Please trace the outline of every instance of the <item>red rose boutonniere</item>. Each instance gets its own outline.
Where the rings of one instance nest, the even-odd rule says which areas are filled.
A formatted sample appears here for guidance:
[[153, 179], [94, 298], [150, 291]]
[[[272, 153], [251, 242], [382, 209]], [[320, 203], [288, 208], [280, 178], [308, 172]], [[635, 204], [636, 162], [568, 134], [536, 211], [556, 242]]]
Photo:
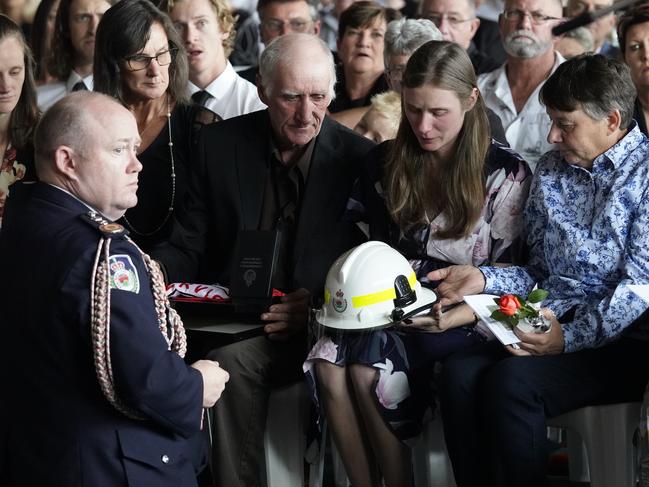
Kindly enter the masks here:
[[522, 322], [530, 326], [532, 331], [538, 333], [546, 332], [549, 328], [549, 322], [544, 316], [540, 315], [540, 303], [548, 297], [548, 291], [541, 289], [536, 289], [530, 293], [526, 300], [520, 296], [512, 294], [507, 294], [493, 300], [499, 307], [491, 313], [491, 318], [509, 324], [512, 328], [518, 325]]

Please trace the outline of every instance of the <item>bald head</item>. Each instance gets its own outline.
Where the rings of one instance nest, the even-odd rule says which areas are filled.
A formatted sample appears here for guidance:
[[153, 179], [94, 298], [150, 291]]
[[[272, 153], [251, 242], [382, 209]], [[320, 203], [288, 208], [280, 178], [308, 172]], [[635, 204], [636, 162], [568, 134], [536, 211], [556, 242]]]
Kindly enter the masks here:
[[122, 108], [115, 100], [105, 95], [87, 91], [80, 91], [71, 94], [60, 100], [44, 113], [35, 131], [34, 139], [36, 168], [40, 179], [44, 179], [54, 168], [53, 160], [56, 149], [61, 146], [68, 146], [81, 153], [87, 144], [95, 124], [95, 118], [92, 114], [100, 117], [104, 106], [118, 105], [116, 107]]
[[260, 58], [260, 75], [258, 90], [261, 101], [267, 105], [270, 124], [274, 134], [274, 142], [280, 152], [281, 160], [287, 163], [294, 163], [310, 141], [318, 135], [334, 92], [335, 76], [333, 57], [325, 43], [318, 37], [306, 34], [287, 34], [271, 42]]
[[273, 93], [277, 70], [292, 66], [300, 65], [327, 66], [330, 74], [329, 85], [329, 94], [333, 100], [336, 77], [333, 56], [327, 45], [319, 37], [308, 34], [287, 34], [273, 40], [263, 52], [260, 58], [259, 83], [267, 94]]
[[39, 178], [43, 181], [64, 189], [110, 219], [119, 219], [126, 210], [138, 203], [136, 197], [138, 174], [142, 167], [136, 157], [140, 139], [134, 116], [120, 104], [108, 96], [92, 92], [76, 92], [55, 103], [43, 116], [35, 132], [36, 167]]

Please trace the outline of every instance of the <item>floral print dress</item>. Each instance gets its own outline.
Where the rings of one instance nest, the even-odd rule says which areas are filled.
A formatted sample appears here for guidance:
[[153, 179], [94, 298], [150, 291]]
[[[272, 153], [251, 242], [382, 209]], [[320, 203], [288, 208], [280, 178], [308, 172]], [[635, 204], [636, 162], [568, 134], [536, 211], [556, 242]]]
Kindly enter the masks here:
[[24, 178], [27, 170], [25, 165], [18, 160], [18, 151], [9, 144], [4, 154], [0, 167], [0, 227], [1, 227], [5, 204], [9, 191], [10, 186]]
[[[381, 183], [383, 167], [391, 140], [378, 146], [368, 154], [362, 174], [349, 201], [346, 217], [367, 228], [370, 239], [385, 241], [408, 258], [422, 285], [435, 286], [426, 279], [426, 274], [435, 269], [455, 264], [479, 265], [517, 260], [522, 217], [531, 179], [529, 167], [516, 153], [496, 141], [492, 141], [484, 166], [486, 196], [483, 211], [471, 234], [465, 238], [454, 240], [435, 239], [435, 231], [446, 223], [443, 212], [426, 226], [407, 233], [402, 232], [390, 218], [385, 205]], [[428, 333], [397, 328], [390, 328], [357, 333], [345, 333], [315, 325], [312, 330], [314, 344], [304, 364], [303, 368], [315, 402], [319, 407], [318, 388], [314, 368], [315, 360], [325, 360], [343, 367], [355, 363], [371, 366], [378, 371], [374, 392], [377, 404], [387, 423], [402, 441], [415, 437], [420, 433], [424, 419], [433, 413], [436, 399], [433, 378], [434, 365], [455, 351], [483, 341], [485, 337], [480, 329], [473, 327], [458, 327], [442, 333]]]

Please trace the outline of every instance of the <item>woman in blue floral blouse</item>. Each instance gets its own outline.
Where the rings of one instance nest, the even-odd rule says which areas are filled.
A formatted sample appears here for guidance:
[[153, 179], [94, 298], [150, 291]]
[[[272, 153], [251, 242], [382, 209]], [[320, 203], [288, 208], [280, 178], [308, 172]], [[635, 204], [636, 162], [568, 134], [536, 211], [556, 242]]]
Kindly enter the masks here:
[[5, 15], [0, 15], [0, 156], [0, 227], [5, 204], [10, 189], [16, 182], [34, 178], [33, 159], [32, 134], [38, 120], [39, 114], [36, 103], [35, 85], [33, 75], [33, 62], [30, 51], [20, 27]]
[[[485, 108], [471, 63], [465, 51], [453, 43], [433, 41], [424, 45], [411, 56], [403, 77], [402, 118], [396, 139], [379, 145], [368, 155], [362, 175], [348, 206], [348, 217], [368, 225], [370, 239], [385, 241], [400, 251], [409, 259], [422, 283], [427, 273], [450, 263], [475, 265], [512, 261], [513, 245], [519, 237], [522, 213], [528, 193], [531, 173], [527, 165], [517, 154], [490, 138]], [[377, 485], [379, 470], [386, 487], [407, 485], [410, 478], [410, 451], [404, 442], [420, 433], [423, 416], [434, 406], [435, 396], [430, 382], [435, 363], [454, 351], [484, 340], [484, 332], [473, 324], [474, 316], [466, 306], [459, 306], [441, 315], [415, 319], [410, 326], [352, 336], [328, 334], [320, 338], [312, 349], [304, 366], [307, 378], [324, 413], [352, 484], [356, 486]]]

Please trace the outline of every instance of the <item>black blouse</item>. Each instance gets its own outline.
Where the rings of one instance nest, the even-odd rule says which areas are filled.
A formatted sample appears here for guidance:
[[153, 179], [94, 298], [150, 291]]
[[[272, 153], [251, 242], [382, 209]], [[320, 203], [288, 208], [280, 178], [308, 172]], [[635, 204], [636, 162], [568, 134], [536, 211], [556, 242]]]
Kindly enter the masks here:
[[633, 117], [636, 121], [640, 130], [642, 131], [642, 133], [649, 136], [647, 129], [646, 121], [644, 115], [643, 108], [638, 99], [636, 97], [634, 104], [634, 108]]
[[328, 108], [330, 113], [334, 113], [353, 108], [369, 106], [371, 102], [371, 98], [375, 95], [390, 90], [384, 75], [385, 74], [381, 74], [365, 97], [353, 100], [350, 99], [346, 89], [346, 82], [342, 65], [338, 65], [337, 70], [337, 81], [335, 88], [336, 97], [331, 103]]
[[[165, 124], [156, 138], [138, 157], [143, 166], [139, 179], [139, 184], [137, 192], [138, 201], [136, 206], [128, 210], [120, 222], [129, 230], [131, 238], [147, 253], [155, 246], [168, 238], [172, 227], [173, 215], [182, 203], [190, 178], [191, 165], [200, 129], [204, 124], [206, 110], [194, 105], [177, 105], [172, 112], [169, 123]], [[172, 179], [172, 169], [169, 141], [169, 124], [171, 128], [171, 134], [175, 182]]]

